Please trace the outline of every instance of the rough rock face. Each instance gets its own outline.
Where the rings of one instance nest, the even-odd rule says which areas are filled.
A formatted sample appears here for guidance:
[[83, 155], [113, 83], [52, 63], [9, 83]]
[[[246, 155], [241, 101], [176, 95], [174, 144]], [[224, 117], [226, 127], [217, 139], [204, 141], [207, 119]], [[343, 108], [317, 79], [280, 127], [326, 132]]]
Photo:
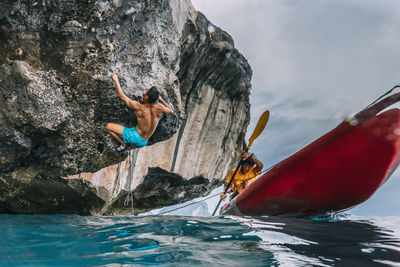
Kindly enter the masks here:
[[[195, 12], [188, 0], [94, 1], [10, 1], [0, 3], [0, 212], [33, 213], [74, 213], [113, 212], [126, 191], [136, 188], [134, 195], [136, 207], [144, 210], [181, 201], [206, 192], [216, 185], [215, 179], [221, 179], [231, 165], [241, 147], [249, 116], [249, 94], [251, 70], [247, 62], [233, 46], [233, 42], [229, 35], [210, 24], [204, 16]], [[109, 78], [110, 70], [118, 74], [125, 94], [139, 101], [146, 88], [156, 84], [161, 90], [162, 95], [173, 107], [176, 113], [163, 117], [150, 141], [151, 146], [125, 154], [115, 152], [116, 142], [105, 133], [104, 126], [108, 121], [130, 126], [135, 124], [134, 116], [119, 99]], [[159, 200], [146, 196], [147, 192], [157, 193], [151, 185], [157, 183], [157, 176], [160, 182], [173, 188]], [[181, 194], [188, 186], [196, 184], [190, 194]], [[167, 177], [179, 177], [181, 182], [173, 182]], [[122, 161], [121, 164], [98, 170]], [[79, 174], [68, 179], [59, 178]], [[97, 172], [91, 174], [81, 172]]]

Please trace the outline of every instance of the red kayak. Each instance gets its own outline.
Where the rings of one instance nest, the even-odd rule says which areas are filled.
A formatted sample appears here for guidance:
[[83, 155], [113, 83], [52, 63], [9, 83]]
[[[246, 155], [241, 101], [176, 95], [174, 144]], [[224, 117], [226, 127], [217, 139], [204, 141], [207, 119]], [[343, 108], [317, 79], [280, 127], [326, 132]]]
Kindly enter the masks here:
[[337, 127], [293, 155], [279, 163], [251, 184], [239, 195], [221, 209], [221, 214], [248, 215], [260, 216], [265, 215], [292, 215], [296, 216], [313, 215], [321, 215], [348, 209], [367, 200], [389, 177], [400, 163], [400, 109], [391, 109], [378, 114], [383, 109], [400, 100], [400, 92], [382, 100], [354, 116], [352, 120], [343, 122]]

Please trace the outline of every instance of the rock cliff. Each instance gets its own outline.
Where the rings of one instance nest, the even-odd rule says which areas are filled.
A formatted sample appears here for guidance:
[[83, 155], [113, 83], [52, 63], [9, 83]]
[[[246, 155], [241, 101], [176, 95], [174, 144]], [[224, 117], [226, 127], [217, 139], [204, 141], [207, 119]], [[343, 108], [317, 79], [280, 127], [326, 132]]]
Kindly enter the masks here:
[[[70, 1], [10, 1], [0, 3], [0, 154], [0, 212], [19, 213], [70, 213], [87, 214], [96, 212], [109, 213], [125, 212], [122, 203], [127, 192], [133, 190], [133, 207], [139, 211], [183, 201], [205, 193], [217, 185], [238, 156], [249, 119], [249, 97], [251, 70], [245, 58], [234, 48], [233, 41], [229, 35], [209, 22], [202, 14], [195, 11], [189, 1], [160, 0], [122, 1], [118, 0]], [[150, 146], [125, 153], [115, 152], [116, 142], [105, 133], [104, 126], [108, 121], [130, 126], [135, 124], [134, 114], [120, 101], [109, 78], [110, 71], [118, 73], [124, 92], [133, 99], [140, 101], [144, 91], [152, 85], [159, 87], [165, 100], [174, 107], [174, 114], [163, 117], [150, 141]]]

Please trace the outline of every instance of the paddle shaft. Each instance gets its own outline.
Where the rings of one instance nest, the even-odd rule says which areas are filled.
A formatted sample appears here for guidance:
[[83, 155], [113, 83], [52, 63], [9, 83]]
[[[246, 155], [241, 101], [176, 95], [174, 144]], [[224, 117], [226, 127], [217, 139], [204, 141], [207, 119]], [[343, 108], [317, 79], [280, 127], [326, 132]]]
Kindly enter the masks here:
[[[228, 184], [224, 191], [224, 194], [226, 194], [234, 179], [234, 178], [243, 162], [242, 158], [239, 162], [238, 166], [237, 167]], [[214, 216], [218, 208], [222, 201], [222, 199], [220, 199], [212, 215], [213, 216]], [[247, 153], [248, 149], [247, 147], [246, 151]]]

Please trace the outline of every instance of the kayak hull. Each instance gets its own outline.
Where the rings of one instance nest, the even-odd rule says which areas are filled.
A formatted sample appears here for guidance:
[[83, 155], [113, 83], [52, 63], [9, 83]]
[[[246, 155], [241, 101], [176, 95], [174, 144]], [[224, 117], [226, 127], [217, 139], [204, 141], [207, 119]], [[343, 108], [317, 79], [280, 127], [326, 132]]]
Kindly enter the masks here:
[[256, 216], [269, 215], [300, 215], [325, 214], [348, 209], [367, 200], [389, 177], [400, 163], [400, 109], [391, 109], [373, 117], [367, 121], [356, 125], [352, 122], [344, 121], [337, 127], [293, 155], [279, 163], [251, 184], [238, 196], [222, 208], [221, 214], [252, 215]]

